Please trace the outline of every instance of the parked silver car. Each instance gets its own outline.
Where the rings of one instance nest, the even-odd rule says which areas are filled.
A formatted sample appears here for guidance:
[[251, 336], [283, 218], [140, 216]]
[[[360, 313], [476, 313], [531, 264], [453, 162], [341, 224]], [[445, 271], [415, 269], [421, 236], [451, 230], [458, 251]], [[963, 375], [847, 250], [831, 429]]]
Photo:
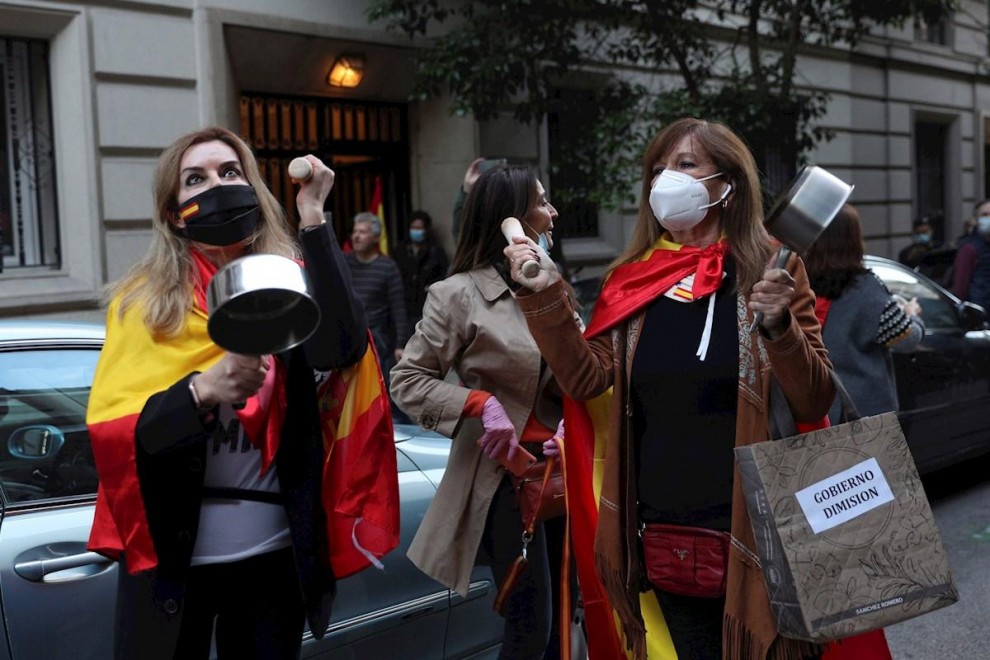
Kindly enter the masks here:
[[[0, 604], [3, 627], [0, 636], [0, 660], [102, 659], [111, 657], [117, 564], [86, 550], [98, 481], [84, 418], [89, 392], [104, 334], [100, 325], [0, 321]], [[303, 658], [496, 658], [504, 622], [491, 610], [496, 588], [488, 567], [476, 567], [466, 600], [424, 575], [410, 563], [404, 554], [429, 504], [445, 468], [450, 442], [447, 438], [404, 425], [395, 432], [400, 488], [402, 532], [400, 546], [384, 558], [385, 571], [369, 568], [340, 582], [329, 630], [320, 642], [305, 632], [302, 654]]]

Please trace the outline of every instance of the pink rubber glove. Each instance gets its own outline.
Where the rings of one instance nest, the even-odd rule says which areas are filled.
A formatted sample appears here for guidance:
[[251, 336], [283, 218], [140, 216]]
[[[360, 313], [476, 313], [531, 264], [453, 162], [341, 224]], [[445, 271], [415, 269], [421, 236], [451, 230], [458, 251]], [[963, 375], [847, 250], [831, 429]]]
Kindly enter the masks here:
[[545, 441], [542, 446], [544, 456], [551, 457], [549, 456], [559, 457], [560, 453], [558, 443], [562, 443], [564, 439], [564, 420], [561, 418], [556, 431], [554, 437]]
[[485, 401], [482, 412], [481, 421], [486, 433], [477, 441], [487, 457], [493, 458], [505, 455], [511, 460], [518, 449], [519, 443], [515, 430], [505, 410], [496, 397], [492, 396]]

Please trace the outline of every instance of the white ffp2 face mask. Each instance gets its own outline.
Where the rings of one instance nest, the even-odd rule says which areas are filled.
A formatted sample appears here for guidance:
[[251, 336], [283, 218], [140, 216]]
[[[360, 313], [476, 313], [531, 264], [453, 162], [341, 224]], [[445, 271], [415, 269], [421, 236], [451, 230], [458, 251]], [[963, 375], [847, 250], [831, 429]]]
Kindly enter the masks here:
[[654, 184], [650, 193], [649, 202], [654, 214], [661, 226], [670, 231], [684, 231], [697, 225], [706, 215], [708, 208], [724, 201], [733, 188], [727, 183], [722, 195], [716, 202], [711, 202], [707, 187], [701, 182], [723, 175], [718, 173], [698, 179], [681, 172], [665, 169], [661, 173]]

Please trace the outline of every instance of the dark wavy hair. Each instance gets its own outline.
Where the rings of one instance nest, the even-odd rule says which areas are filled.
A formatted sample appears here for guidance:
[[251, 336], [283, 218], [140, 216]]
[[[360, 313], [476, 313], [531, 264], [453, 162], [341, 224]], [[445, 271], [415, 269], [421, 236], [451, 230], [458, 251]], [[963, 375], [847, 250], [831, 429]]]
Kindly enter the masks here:
[[837, 299], [859, 274], [866, 272], [863, 262], [864, 248], [859, 214], [853, 206], [845, 204], [804, 256], [804, 260], [811, 287], [817, 296], [833, 299]]
[[449, 272], [453, 275], [503, 260], [506, 241], [501, 231], [501, 222], [510, 215], [524, 221], [528, 213], [536, 204], [536, 171], [529, 166], [501, 165], [484, 172], [473, 185], [462, 210], [459, 238]]

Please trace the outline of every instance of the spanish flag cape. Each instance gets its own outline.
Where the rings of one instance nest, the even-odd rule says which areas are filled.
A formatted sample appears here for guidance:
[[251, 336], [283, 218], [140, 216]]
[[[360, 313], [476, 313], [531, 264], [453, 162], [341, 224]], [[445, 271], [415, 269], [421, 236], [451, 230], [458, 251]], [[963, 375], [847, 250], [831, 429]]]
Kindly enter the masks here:
[[[625, 659], [629, 656], [621, 639], [621, 629], [595, 568], [594, 543], [598, 509], [604, 473], [605, 449], [613, 394], [610, 390], [595, 399], [581, 402], [564, 396], [565, 442], [560, 444], [571, 538], [585, 610], [589, 660]], [[724, 256], [728, 251], [728, 245], [721, 241], [703, 249], [679, 245], [662, 236], [638, 262], [617, 267], [604, 285], [585, 335], [589, 339], [610, 330], [680, 283], [690, 275], [694, 276], [691, 295], [695, 299], [711, 294], [721, 286]], [[646, 629], [647, 655], [650, 660], [676, 660], [677, 655], [655, 596], [650, 592], [640, 593], [640, 606]], [[827, 645], [825, 660], [891, 660], [881, 630]], [[827, 426], [827, 417], [818, 425], [806, 425], [801, 432]]]
[[[144, 309], [134, 304], [121, 317], [119, 299], [113, 301], [108, 309], [106, 339], [96, 371], [87, 412], [87, 422], [100, 481], [95, 515], [89, 541], [89, 549], [117, 559], [125, 551], [132, 574], [155, 567], [158, 562], [137, 474], [135, 427], [144, 405], [151, 396], [166, 389], [194, 371], [204, 371], [220, 360], [225, 352], [208, 337], [205, 290], [217, 268], [194, 249], [194, 304], [178, 337], [155, 337], [144, 324]], [[323, 499], [334, 573], [339, 579], [369, 565], [399, 544], [399, 512], [397, 470], [389, 407], [372, 341], [368, 350], [356, 365], [333, 373], [319, 390], [321, 416], [326, 453], [323, 472]], [[249, 399], [237, 415], [250, 441], [261, 450], [263, 474], [274, 461], [285, 416], [285, 365], [275, 358], [259, 393]]]
[[[603, 476], [609, 414], [612, 404], [612, 394], [610, 390], [597, 398], [587, 401], [577, 401], [569, 397], [564, 399], [565, 439], [562, 459], [572, 544], [585, 611], [588, 648], [590, 660], [609, 660], [627, 657], [617, 621], [595, 568], [594, 541]], [[608, 331], [693, 274], [693, 297], [698, 298], [717, 290], [721, 284], [726, 243], [720, 242], [703, 249], [679, 245], [662, 238], [638, 262], [617, 267], [604, 285], [585, 335], [587, 340]], [[650, 660], [675, 660], [676, 653], [655, 597], [650, 591], [640, 595], [640, 603], [647, 630], [647, 652]]]

